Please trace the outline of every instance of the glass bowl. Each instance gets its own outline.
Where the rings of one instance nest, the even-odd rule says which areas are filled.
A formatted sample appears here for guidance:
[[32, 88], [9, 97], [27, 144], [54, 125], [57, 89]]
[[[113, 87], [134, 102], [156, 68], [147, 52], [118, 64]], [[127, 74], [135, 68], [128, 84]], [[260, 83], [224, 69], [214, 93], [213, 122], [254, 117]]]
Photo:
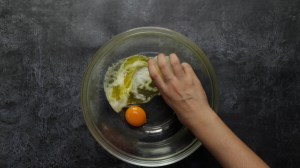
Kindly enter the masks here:
[[114, 112], [110, 106], [106, 98], [103, 87], [104, 76], [109, 66], [121, 59], [137, 54], [142, 54], [148, 56], [155, 56], [159, 53], [166, 53], [164, 54], [176, 53], [182, 62], [187, 62], [192, 66], [202, 83], [208, 97], [209, 102], [212, 108], [217, 111], [219, 96], [218, 88], [215, 74], [213, 68], [205, 54], [196, 45], [183, 35], [168, 29], [156, 27], [140, 27], [124, 32], [114, 37], [98, 50], [88, 66], [84, 74], [81, 91], [81, 104], [85, 121], [89, 130], [97, 142], [108, 152], [114, 156], [126, 162], [141, 166], [153, 167], [167, 165], [178, 161], [186, 157], [195, 151], [201, 144], [191, 133], [187, 128], [181, 125], [173, 111], [163, 100], [159, 95], [148, 103], [141, 105], [147, 114], [147, 122], [144, 126], [136, 128], [130, 126], [125, 122], [124, 111], [118, 113]]

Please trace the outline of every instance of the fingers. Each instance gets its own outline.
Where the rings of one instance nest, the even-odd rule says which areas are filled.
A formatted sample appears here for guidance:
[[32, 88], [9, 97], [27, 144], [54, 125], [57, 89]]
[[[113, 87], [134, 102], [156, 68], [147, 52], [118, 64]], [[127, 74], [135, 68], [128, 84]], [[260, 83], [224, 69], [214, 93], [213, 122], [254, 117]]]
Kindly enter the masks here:
[[170, 54], [170, 62], [171, 63], [167, 62], [166, 56], [164, 54], [160, 54], [157, 56], [157, 60], [158, 68], [154, 60], [150, 59], [148, 63], [149, 73], [155, 84], [159, 89], [162, 89], [167, 83], [173, 79], [179, 78], [179, 80], [184, 80], [180, 77], [183, 77], [189, 81], [193, 82], [194, 83], [200, 83], [200, 82], [198, 78], [190, 64], [186, 63], [181, 63], [180, 65], [180, 61], [176, 54]]
[[183, 76], [184, 74], [183, 68], [180, 63], [180, 61], [176, 54], [172, 53], [174, 54], [170, 54], [170, 63], [175, 76], [179, 77], [179, 78]]
[[163, 78], [164, 81], [167, 82], [173, 79], [174, 78], [174, 74], [169, 64], [166, 59], [165, 55], [163, 54], [159, 54], [157, 58], [157, 62], [160, 70], [162, 74]]
[[164, 82], [157, 68], [156, 64], [154, 60], [150, 59], [148, 62], [148, 67], [149, 73], [154, 83], [159, 90], [163, 88], [164, 86]]
[[198, 78], [190, 64], [186, 63], [183, 63], [181, 64], [182, 66], [186, 77], [191, 79], [195, 82], [200, 82]]

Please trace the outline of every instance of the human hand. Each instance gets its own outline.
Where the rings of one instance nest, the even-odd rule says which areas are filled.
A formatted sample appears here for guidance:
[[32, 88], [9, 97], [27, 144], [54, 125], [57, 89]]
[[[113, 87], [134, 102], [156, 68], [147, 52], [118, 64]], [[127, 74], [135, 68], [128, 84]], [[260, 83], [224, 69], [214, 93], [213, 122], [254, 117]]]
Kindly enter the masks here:
[[150, 75], [154, 83], [160, 92], [161, 95], [165, 101], [175, 112], [178, 118], [182, 123], [188, 127], [191, 127], [200, 122], [205, 123], [207, 117], [212, 111], [207, 100], [207, 97], [199, 79], [198, 78], [192, 68], [188, 63], [181, 63], [176, 54], [170, 54], [170, 60], [167, 62], [165, 54], [159, 54], [157, 58], [157, 63], [152, 59], [149, 60], [148, 65]]
[[148, 65], [150, 75], [156, 86], [159, 90], [163, 98], [166, 102], [175, 112], [179, 120], [193, 132], [194, 134], [212, 154], [213, 154], [223, 167], [270, 167], [235, 135], [213, 111], [210, 107], [204, 90], [199, 79], [198, 79], [191, 66], [186, 63], [181, 63], [175, 54], [170, 54], [170, 61], [168, 62], [164, 54], [158, 54], [157, 63], [153, 60], [149, 60]]

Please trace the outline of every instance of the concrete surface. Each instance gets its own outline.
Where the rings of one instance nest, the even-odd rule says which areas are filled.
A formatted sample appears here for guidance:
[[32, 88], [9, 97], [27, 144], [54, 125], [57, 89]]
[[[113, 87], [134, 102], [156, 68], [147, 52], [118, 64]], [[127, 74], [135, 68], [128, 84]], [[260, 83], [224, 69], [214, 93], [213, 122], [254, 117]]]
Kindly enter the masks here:
[[[144, 26], [158, 26], [172, 29], [185, 35], [201, 47], [207, 55], [215, 68], [220, 83], [221, 97], [219, 114], [238, 136], [243, 140], [271, 166], [284, 168], [300, 167], [300, 58], [299, 54], [300, 42], [300, 0], [254, 0], [250, 1], [238, 0], [189, 0], [185, 1], [175, 0], [88, 0], [84, 1], [76, 0], [30, 0], [26, 1], [8, 0], [0, 0], [0, 167], [21, 168], [83, 167], [94, 168], [106, 167], [121, 168], [136, 167], [115, 158], [102, 149], [91, 136], [84, 122], [80, 106], [80, 86], [83, 73], [89, 61], [98, 48], [115, 35], [132, 28]], [[202, 147], [186, 159], [168, 167], [220, 167], [214, 158]]]

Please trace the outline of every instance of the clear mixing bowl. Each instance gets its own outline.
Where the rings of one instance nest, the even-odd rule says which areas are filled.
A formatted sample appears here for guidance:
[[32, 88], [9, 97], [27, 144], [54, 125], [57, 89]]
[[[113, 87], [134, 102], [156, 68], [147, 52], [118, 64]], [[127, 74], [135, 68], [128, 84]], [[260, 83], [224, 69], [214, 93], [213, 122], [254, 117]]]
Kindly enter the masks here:
[[116, 157], [124, 161], [135, 165], [153, 167], [167, 165], [178, 161], [186, 157], [195, 151], [201, 144], [191, 133], [187, 128], [181, 125], [173, 111], [163, 100], [159, 95], [148, 103], [141, 105], [147, 114], [147, 122], [143, 127], [134, 128], [128, 125], [125, 120], [124, 111], [117, 113], [111, 108], [106, 98], [103, 87], [104, 76], [109, 66], [121, 59], [137, 54], [142, 54], [148, 56], [155, 56], [159, 53], [166, 53], [164, 54], [176, 53], [182, 62], [190, 63], [201, 81], [208, 97], [209, 102], [212, 108], [217, 111], [219, 96], [218, 88], [214, 71], [208, 59], [202, 51], [196, 45], [183, 35], [168, 29], [156, 27], [143, 27], [133, 29], [120, 34], [114, 37], [98, 50], [88, 66], [84, 75], [81, 90], [81, 102], [84, 118], [89, 130], [98, 143], [107, 151]]

